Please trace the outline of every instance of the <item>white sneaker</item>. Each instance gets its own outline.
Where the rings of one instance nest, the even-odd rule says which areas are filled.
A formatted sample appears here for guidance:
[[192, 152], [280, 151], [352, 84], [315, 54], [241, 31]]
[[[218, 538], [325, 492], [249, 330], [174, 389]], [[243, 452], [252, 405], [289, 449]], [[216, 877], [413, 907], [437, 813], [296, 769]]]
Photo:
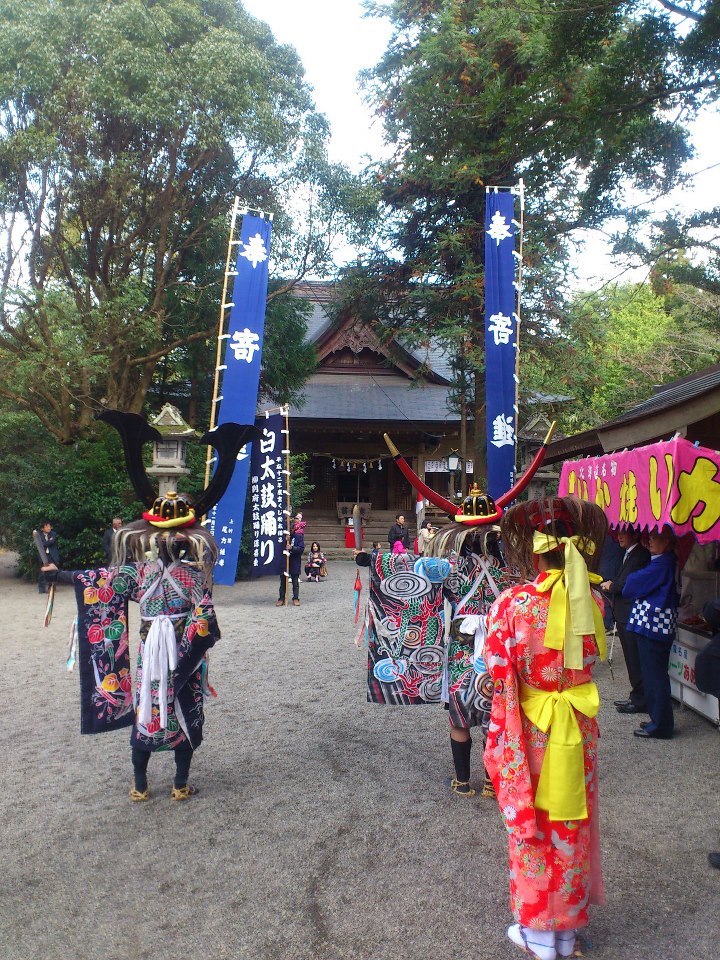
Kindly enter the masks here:
[[570, 957], [574, 956], [577, 933], [575, 930], [567, 930], [563, 931], [556, 931], [555, 938], [555, 945], [558, 957]]
[[[557, 954], [555, 947], [553, 946], [554, 936], [553, 932], [537, 931], [523, 927], [519, 924], [513, 924], [507, 930], [507, 935], [510, 940], [531, 956], [543, 960], [556, 960]], [[549, 944], [539, 942], [539, 940], [549, 940]]]

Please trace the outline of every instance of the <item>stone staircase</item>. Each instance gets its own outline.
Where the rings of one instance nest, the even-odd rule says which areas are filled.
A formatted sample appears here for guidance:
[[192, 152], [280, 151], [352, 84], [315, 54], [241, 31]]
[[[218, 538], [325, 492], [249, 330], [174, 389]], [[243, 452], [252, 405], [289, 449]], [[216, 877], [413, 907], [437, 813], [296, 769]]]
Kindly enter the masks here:
[[[352, 548], [345, 547], [345, 526], [337, 517], [325, 511], [302, 508], [303, 517], [307, 524], [304, 536], [307, 551], [313, 541], [317, 541], [329, 560], [352, 560]], [[396, 510], [373, 510], [363, 527], [363, 549], [371, 550], [373, 542], [380, 541], [384, 550], [388, 549], [387, 534], [395, 519]], [[426, 510], [425, 517], [437, 526], [447, 522], [447, 517], [435, 508], [431, 507]], [[415, 516], [406, 515], [406, 521], [410, 534], [411, 546], [416, 533]]]

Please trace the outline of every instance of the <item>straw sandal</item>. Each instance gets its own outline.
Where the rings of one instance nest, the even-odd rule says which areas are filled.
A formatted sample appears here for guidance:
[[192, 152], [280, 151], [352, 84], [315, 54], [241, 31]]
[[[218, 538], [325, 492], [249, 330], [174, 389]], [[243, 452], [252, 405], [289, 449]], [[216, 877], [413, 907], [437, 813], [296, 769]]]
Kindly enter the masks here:
[[149, 801], [151, 795], [148, 787], [143, 791], [139, 791], [134, 787], [132, 787], [129, 792], [130, 799], [134, 802], [138, 802]]
[[469, 781], [460, 781], [453, 777], [450, 782], [450, 787], [453, 793], [460, 796], [467, 797], [473, 797], [476, 793], [475, 789], [471, 788]]
[[483, 781], [481, 793], [481, 797], [485, 798], [489, 798], [496, 799], [496, 794], [492, 782], [489, 777], [486, 776]]
[[199, 792], [199, 788], [186, 784], [183, 787], [177, 787], [173, 786], [171, 793], [171, 799], [174, 801], [184, 801], [195, 795]]

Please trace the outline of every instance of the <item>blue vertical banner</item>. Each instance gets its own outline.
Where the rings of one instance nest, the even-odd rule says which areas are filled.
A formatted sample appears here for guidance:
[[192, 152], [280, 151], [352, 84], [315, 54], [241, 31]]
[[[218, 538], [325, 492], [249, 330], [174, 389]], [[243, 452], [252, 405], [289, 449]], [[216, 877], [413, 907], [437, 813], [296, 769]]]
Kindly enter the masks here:
[[517, 427], [516, 368], [518, 340], [517, 290], [515, 282], [515, 247], [514, 194], [508, 190], [500, 191], [489, 188], [486, 194], [485, 247], [485, 309], [486, 313], [485, 338], [488, 493], [495, 499], [508, 491], [514, 483]]
[[[221, 396], [215, 399], [219, 406], [217, 424], [232, 422], [249, 424], [255, 421], [261, 364], [267, 291], [271, 228], [269, 219], [250, 213], [243, 215], [239, 237], [238, 248], [231, 302], [222, 306], [230, 310], [227, 331], [223, 336], [226, 342], [222, 371]], [[220, 552], [214, 573], [215, 582], [227, 585], [234, 584], [242, 530], [249, 469], [250, 443], [239, 452], [232, 479], [223, 497], [210, 514], [208, 526], [218, 543]]]
[[287, 523], [285, 506], [288, 501], [289, 477], [286, 467], [286, 457], [288, 446], [286, 419], [282, 414], [274, 414], [256, 420], [260, 433], [260, 439], [252, 445], [250, 479], [253, 537], [253, 557], [252, 576], [280, 575], [285, 572], [286, 560], [284, 552]]

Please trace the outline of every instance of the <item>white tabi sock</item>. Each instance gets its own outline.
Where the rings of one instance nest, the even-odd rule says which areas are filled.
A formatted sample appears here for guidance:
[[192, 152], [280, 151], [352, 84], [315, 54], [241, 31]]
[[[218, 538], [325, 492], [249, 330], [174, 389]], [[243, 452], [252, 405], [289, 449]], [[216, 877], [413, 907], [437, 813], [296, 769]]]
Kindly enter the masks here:
[[557, 954], [555, 947], [555, 934], [551, 931], [540, 931], [514, 924], [507, 929], [507, 936], [512, 942], [540, 960], [556, 960]]

